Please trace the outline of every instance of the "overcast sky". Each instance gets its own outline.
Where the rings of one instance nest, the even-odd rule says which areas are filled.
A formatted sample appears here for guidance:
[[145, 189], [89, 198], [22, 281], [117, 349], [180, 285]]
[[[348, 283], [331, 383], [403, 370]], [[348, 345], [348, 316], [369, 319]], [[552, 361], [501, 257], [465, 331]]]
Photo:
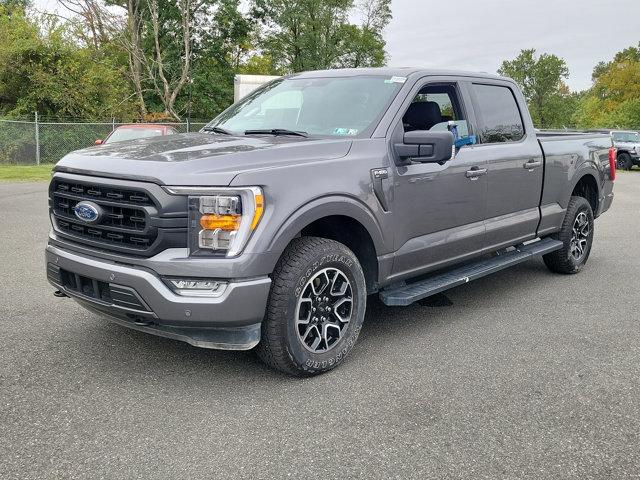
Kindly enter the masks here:
[[393, 20], [386, 32], [389, 66], [418, 66], [482, 71], [494, 73], [504, 59], [514, 58], [522, 48], [534, 48], [539, 52], [553, 53], [565, 59], [571, 73], [567, 82], [572, 90], [588, 89], [591, 84], [591, 72], [598, 61], [611, 59], [615, 53], [640, 41], [640, 0], [392, 0]]

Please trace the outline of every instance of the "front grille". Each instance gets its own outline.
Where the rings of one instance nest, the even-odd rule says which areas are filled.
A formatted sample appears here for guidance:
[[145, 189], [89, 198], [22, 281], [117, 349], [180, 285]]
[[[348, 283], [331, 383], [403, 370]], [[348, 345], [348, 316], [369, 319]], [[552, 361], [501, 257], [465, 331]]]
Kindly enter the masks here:
[[88, 226], [65, 220], [57, 219], [57, 223], [59, 230], [70, 235], [78, 236], [93, 241], [109, 244], [126, 246], [134, 249], [145, 250], [153, 241], [155, 237], [128, 233]]
[[[116, 246], [120, 246], [130, 249], [143, 251], [149, 248], [157, 238], [157, 229], [148, 227], [147, 214], [144, 207], [153, 206], [153, 202], [145, 192], [125, 189], [115, 189], [107, 186], [54, 180], [51, 191], [54, 212], [58, 229], [63, 233], [93, 242]], [[97, 224], [88, 224], [80, 220], [75, 216], [74, 209], [79, 202], [88, 200], [96, 204], [101, 208], [103, 215]]]
[[81, 183], [61, 181], [56, 181], [55, 187], [55, 191], [61, 193], [65, 193], [76, 196], [80, 196], [84, 199], [95, 200], [106, 200], [112, 202], [116, 202], [135, 205], [153, 205], [153, 203], [147, 194], [140, 191], [116, 188], [100, 185], [89, 185]]
[[49, 262], [47, 269], [48, 278], [56, 284], [62, 286], [67, 293], [78, 295], [87, 299], [96, 301], [101, 303], [139, 311], [150, 311], [134, 290], [129, 288], [111, 284], [65, 270]]
[[[174, 205], [170, 199], [164, 209], [142, 183], [140, 188], [122, 187], [115, 181], [113, 186], [77, 176], [55, 176], [50, 187], [50, 204], [55, 230], [72, 241], [103, 249], [137, 255], [149, 256], [165, 248], [186, 246], [186, 212], [169, 210], [167, 208], [183, 208], [182, 205]], [[100, 210], [100, 218], [94, 223], [83, 221], [75, 215], [75, 207], [82, 201], [89, 201]]]
[[[106, 227], [124, 228], [142, 231], [146, 228], [146, 217], [144, 209], [105, 204], [100, 205], [105, 211], [105, 215], [100, 225]], [[72, 198], [67, 198], [58, 194], [54, 198], [54, 211], [61, 216], [65, 216], [75, 221], [79, 220], [74, 214], [74, 209], [81, 200]]]

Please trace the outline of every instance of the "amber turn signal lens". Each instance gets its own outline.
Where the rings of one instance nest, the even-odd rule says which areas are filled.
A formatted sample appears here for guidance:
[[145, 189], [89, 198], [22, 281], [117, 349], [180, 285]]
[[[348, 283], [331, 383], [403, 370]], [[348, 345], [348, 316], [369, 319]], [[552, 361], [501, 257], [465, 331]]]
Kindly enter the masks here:
[[200, 226], [205, 230], [214, 230], [219, 229], [227, 231], [235, 231], [239, 229], [241, 217], [232, 215], [203, 215], [200, 219]]
[[263, 214], [264, 210], [264, 197], [260, 194], [256, 194], [254, 197], [256, 206], [253, 221], [252, 219], [251, 230], [255, 230]]

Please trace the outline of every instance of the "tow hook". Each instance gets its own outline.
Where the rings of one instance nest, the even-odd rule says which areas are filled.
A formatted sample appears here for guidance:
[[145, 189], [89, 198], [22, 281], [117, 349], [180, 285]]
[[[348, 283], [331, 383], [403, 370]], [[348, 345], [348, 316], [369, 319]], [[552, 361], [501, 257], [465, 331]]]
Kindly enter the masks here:
[[59, 290], [55, 290], [57, 291], [54, 291], [53, 295], [58, 298], [63, 298], [67, 297], [68, 299], [68, 295], [65, 293]]
[[127, 314], [127, 316], [132, 322], [134, 324], [138, 326], [149, 326], [153, 324], [153, 322], [133, 314]]
[[145, 320], [139, 319], [137, 319], [133, 321], [134, 324], [138, 326], [149, 326], [153, 324], [153, 322]]

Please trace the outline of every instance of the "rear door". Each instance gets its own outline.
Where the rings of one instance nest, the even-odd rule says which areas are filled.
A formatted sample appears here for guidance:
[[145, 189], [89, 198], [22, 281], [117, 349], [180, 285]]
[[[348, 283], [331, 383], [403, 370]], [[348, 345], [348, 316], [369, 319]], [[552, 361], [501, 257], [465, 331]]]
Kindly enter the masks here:
[[528, 114], [520, 110], [519, 105], [524, 105], [520, 92], [510, 82], [483, 83], [472, 82], [469, 86], [473, 101], [476, 120], [478, 124], [478, 144], [474, 149], [487, 159], [487, 182], [485, 251], [493, 251], [531, 239], [535, 237], [540, 218], [539, 207], [542, 189], [544, 169], [544, 159]]

